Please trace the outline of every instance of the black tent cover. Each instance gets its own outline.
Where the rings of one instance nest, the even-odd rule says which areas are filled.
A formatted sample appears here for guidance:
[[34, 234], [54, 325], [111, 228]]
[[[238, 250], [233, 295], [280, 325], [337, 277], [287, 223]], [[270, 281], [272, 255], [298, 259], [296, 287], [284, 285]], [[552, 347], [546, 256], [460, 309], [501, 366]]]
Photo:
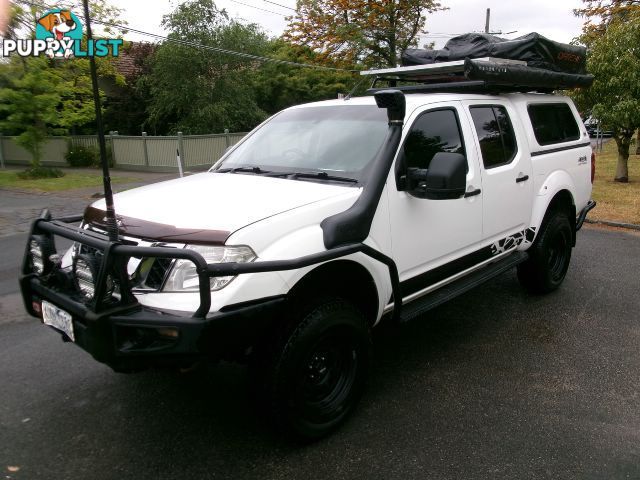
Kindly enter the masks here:
[[402, 65], [407, 66], [428, 64], [451, 61], [489, 57], [526, 61], [528, 66], [558, 72], [582, 75], [586, 74], [586, 48], [552, 41], [535, 32], [510, 40], [484, 33], [469, 33], [452, 38], [448, 41], [443, 49], [437, 50], [415, 49], [407, 49], [402, 55]]

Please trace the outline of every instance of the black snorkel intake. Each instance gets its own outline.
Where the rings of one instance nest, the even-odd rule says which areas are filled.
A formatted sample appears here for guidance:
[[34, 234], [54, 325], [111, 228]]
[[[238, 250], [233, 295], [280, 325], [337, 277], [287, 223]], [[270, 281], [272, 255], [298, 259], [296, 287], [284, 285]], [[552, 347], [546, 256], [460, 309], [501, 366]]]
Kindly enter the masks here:
[[392, 164], [400, 142], [406, 109], [405, 96], [400, 90], [383, 90], [375, 93], [374, 97], [379, 108], [386, 108], [389, 127], [386, 138], [377, 154], [367, 177], [363, 191], [360, 196], [350, 208], [343, 212], [324, 219], [321, 223], [325, 248], [330, 249], [342, 245], [362, 242], [368, 237], [374, 216]]

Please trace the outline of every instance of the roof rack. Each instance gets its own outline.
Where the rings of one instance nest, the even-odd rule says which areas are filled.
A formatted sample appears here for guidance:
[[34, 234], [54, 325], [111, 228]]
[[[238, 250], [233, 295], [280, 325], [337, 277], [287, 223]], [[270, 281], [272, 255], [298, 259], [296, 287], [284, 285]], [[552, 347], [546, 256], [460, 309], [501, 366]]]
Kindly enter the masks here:
[[371, 94], [383, 89], [376, 86], [381, 82], [387, 82], [389, 87], [409, 93], [462, 92], [479, 93], [524, 92], [534, 91], [547, 93], [554, 90], [587, 87], [591, 86], [594, 76], [568, 73], [529, 67], [525, 61], [488, 58], [470, 59], [413, 66], [363, 71], [361, 75], [375, 77], [367, 93]]

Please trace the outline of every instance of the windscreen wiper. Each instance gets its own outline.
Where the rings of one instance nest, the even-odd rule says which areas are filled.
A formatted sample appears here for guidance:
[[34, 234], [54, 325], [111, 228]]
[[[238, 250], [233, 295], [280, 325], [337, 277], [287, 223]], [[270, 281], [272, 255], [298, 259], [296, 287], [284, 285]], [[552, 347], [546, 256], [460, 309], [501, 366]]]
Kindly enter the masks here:
[[320, 171], [316, 172], [296, 172], [288, 173], [286, 176], [291, 179], [304, 178], [324, 180], [344, 182], [351, 183], [360, 183], [357, 179], [346, 177], [329, 175], [326, 171]]
[[238, 173], [236, 172], [244, 173], [265, 174], [272, 173], [269, 171], [263, 170], [257, 166], [240, 166], [242, 167], [225, 168], [214, 170], [212, 172], [223, 173]]

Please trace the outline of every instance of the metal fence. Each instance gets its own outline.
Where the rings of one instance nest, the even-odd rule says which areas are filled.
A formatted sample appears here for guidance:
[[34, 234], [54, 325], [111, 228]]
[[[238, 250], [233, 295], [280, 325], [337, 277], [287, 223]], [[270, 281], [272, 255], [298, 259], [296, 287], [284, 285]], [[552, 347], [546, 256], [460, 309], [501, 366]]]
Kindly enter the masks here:
[[[179, 133], [175, 136], [129, 136], [110, 134], [106, 137], [107, 148], [111, 150], [114, 162], [117, 168], [142, 171], [174, 171], [178, 169], [177, 158], [179, 154], [184, 170], [199, 170], [208, 168], [220, 158], [228, 147], [235, 144], [244, 137], [247, 133], [233, 133], [202, 135], [183, 135]], [[42, 165], [55, 167], [66, 166], [65, 156], [70, 146], [79, 145], [98, 149], [97, 136], [72, 136], [70, 137], [48, 137], [43, 146]], [[14, 137], [0, 136], [0, 162], [10, 165], [28, 165], [31, 160], [31, 155], [16, 143]]]

